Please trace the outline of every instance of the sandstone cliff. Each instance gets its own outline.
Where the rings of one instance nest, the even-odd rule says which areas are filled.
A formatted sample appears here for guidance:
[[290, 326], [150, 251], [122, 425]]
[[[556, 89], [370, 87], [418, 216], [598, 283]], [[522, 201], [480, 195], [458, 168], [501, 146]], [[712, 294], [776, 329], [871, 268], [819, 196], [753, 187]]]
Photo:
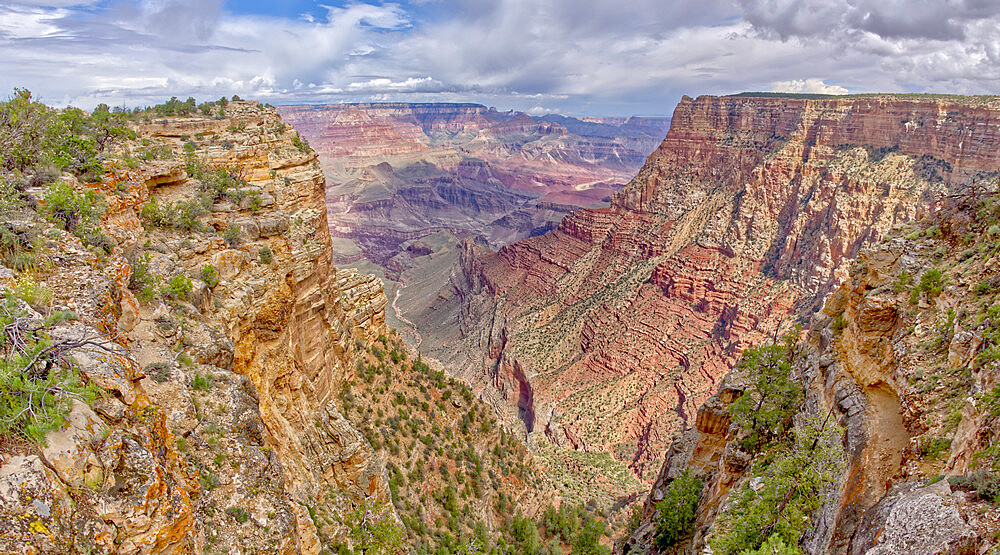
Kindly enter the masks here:
[[[967, 186], [930, 204], [930, 214], [916, 224], [899, 226], [888, 240], [864, 251], [850, 266], [849, 276], [814, 317], [792, 359], [792, 373], [805, 389], [805, 401], [794, 418], [829, 415], [844, 427], [845, 464], [830, 486], [814, 493], [824, 500], [809, 517], [797, 546], [807, 553], [994, 553], [999, 533], [1000, 467], [997, 457], [997, 419], [1000, 413], [996, 341], [996, 246], [997, 222], [996, 185]], [[685, 470], [704, 477], [707, 482], [698, 505], [692, 536], [676, 542], [674, 550], [697, 553], [725, 528], [717, 520], [742, 489], [768, 479], [763, 454], [755, 457], [741, 450], [730, 408], [746, 388], [748, 377], [736, 370], [725, 379], [719, 391], [698, 409], [695, 425], [676, 438], [645, 505], [643, 523], [625, 546], [626, 552], [655, 552], [657, 503], [664, 498], [673, 481]]]
[[[298, 144], [297, 135], [270, 109], [255, 103], [233, 101], [225, 107], [225, 117], [165, 118], [138, 124], [136, 138], [123, 145], [102, 181], [85, 184], [63, 175], [77, 190], [102, 192], [107, 206], [99, 229], [109, 238], [103, 251], [86, 248], [77, 236], [31, 214], [4, 226], [36, 239], [31, 255], [37, 264], [15, 271], [0, 268], [6, 287], [52, 292], [37, 309], [72, 308], [80, 320], [53, 328], [52, 337], [89, 340], [69, 353], [85, 379], [102, 387], [94, 407], [75, 401], [67, 426], [49, 435], [42, 449], [15, 442], [0, 446], [0, 551], [141, 553], [223, 551], [320, 552], [313, 507], [327, 507], [341, 514], [353, 501], [390, 498], [383, 469], [369, 445], [338, 410], [335, 394], [352, 375], [365, 342], [388, 333], [384, 320], [385, 295], [377, 278], [332, 266], [322, 175], [315, 154]], [[25, 194], [51, 202], [43, 189], [28, 189]]]
[[432, 307], [410, 317], [424, 333], [422, 347], [472, 383], [514, 421], [560, 445], [573, 449], [611, 452], [647, 481], [654, 478], [675, 431], [694, 423], [699, 406], [712, 394], [744, 349], [774, 335], [779, 327], [805, 321], [846, 274], [847, 264], [861, 248], [885, 236], [894, 224], [915, 220], [935, 196], [1000, 171], [1000, 106], [992, 99], [884, 96], [825, 100], [761, 97], [685, 98], [676, 108], [669, 133], [633, 181], [614, 197], [611, 208], [573, 211], [551, 233], [513, 243], [494, 252], [473, 243], [465, 243], [459, 264]]

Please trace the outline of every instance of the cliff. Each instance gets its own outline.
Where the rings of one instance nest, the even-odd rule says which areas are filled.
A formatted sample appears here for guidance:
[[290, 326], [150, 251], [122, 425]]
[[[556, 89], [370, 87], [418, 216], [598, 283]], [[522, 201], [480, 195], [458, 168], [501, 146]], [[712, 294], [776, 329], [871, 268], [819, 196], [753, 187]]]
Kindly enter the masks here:
[[279, 109], [285, 119], [297, 127], [316, 149], [330, 185], [328, 189], [331, 233], [340, 240], [336, 254], [345, 262], [354, 262], [360, 256], [383, 267], [394, 279], [416, 262], [401, 254], [414, 240], [443, 231], [464, 237], [481, 236], [496, 246], [537, 233], [566, 210], [552, 210], [553, 202], [576, 207], [602, 202], [629, 180], [660, 139], [665, 121], [654, 118], [605, 124], [560, 117], [557, 122], [513, 112], [501, 112], [474, 104], [341, 104], [321, 106], [286, 106]]
[[[321, 506], [343, 515], [352, 504], [370, 498], [386, 504], [390, 496], [382, 465], [363, 436], [342, 416], [335, 395], [351, 377], [366, 343], [388, 332], [383, 316], [387, 301], [378, 278], [332, 266], [322, 173], [314, 153], [298, 146], [297, 135], [270, 109], [253, 102], [231, 102], [224, 115], [138, 120], [129, 139], [105, 163], [107, 176], [85, 183], [66, 173], [59, 179], [75, 188], [56, 197], [55, 189], [27, 188], [22, 195], [38, 204], [5, 221], [3, 227], [36, 239], [25, 247], [33, 263], [0, 272], [11, 292], [29, 301], [36, 318], [71, 308], [79, 320], [51, 328], [52, 343], [63, 347], [86, 382], [100, 387], [93, 405], [75, 399], [67, 422], [37, 446], [11, 439], [0, 446], [0, 550], [7, 552], [85, 552], [128, 553], [260, 550], [317, 554], [322, 547], [312, 512]], [[103, 194], [103, 216], [87, 234], [75, 218], [93, 210], [94, 192]], [[67, 195], [74, 199], [69, 213], [55, 208]], [[40, 213], [56, 213], [57, 219], [43, 220]]]
[[[813, 318], [801, 342], [790, 357], [792, 374], [806, 394], [793, 419], [800, 423], [816, 417], [836, 420], [843, 428], [844, 463], [827, 486], [810, 493], [822, 501], [806, 516], [798, 536], [788, 543], [807, 553], [986, 553], [995, 550], [1000, 521], [996, 506], [1000, 501], [1000, 467], [996, 454], [999, 378], [995, 345], [996, 252], [994, 238], [997, 231], [996, 183], [964, 187], [933, 202], [925, 219], [900, 226], [887, 239], [863, 251], [850, 266], [849, 276]], [[725, 379], [719, 392], [699, 408], [695, 425], [676, 438], [645, 505], [643, 523], [625, 546], [625, 552], [655, 552], [652, 543], [663, 527], [657, 525], [658, 504], [684, 470], [706, 479], [690, 533], [674, 542], [673, 550], [699, 553], [708, 541], [720, 553], [718, 540], [733, 524], [722, 516], [748, 486], [758, 491], [771, 476], [764, 462], [769, 453], [747, 453], [739, 442], [740, 430], [732, 418], [734, 402], [747, 390], [748, 377], [736, 370]], [[761, 532], [750, 540], [758, 546], [767, 536]]]
[[941, 97], [867, 96], [829, 100], [759, 97], [687, 97], [676, 107], [666, 139], [608, 208], [576, 211], [566, 216], [555, 231], [492, 250], [466, 242], [458, 266], [432, 306], [410, 317], [424, 334], [422, 346], [504, 409], [508, 419], [569, 449], [610, 452], [648, 482], [655, 477], [674, 432], [694, 422], [700, 405], [711, 396], [746, 347], [757, 345], [794, 322], [805, 322], [846, 275], [847, 264], [862, 248], [884, 237], [895, 224], [916, 220], [929, 201], [961, 184], [985, 179], [1000, 170], [997, 148], [1000, 106], [992, 99]]

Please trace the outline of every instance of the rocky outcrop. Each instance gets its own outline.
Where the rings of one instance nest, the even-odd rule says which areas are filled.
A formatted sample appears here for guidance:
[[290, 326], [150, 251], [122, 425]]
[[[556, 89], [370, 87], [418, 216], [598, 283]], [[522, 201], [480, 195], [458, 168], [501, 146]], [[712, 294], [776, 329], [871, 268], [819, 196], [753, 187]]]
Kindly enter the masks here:
[[[335, 395], [352, 377], [364, 343], [388, 332], [383, 314], [388, 301], [377, 277], [333, 267], [324, 199], [325, 182], [315, 154], [295, 146], [295, 133], [271, 110], [252, 102], [229, 102], [225, 118], [169, 118], [138, 128], [135, 150], [151, 141], [174, 159], [131, 167], [111, 165], [104, 182], [74, 187], [102, 192], [109, 206], [101, 226], [115, 243], [110, 255], [96, 255], [72, 235], [39, 220], [33, 225], [49, 239], [45, 247], [55, 263], [33, 273], [40, 286], [52, 290], [53, 306], [74, 309], [81, 322], [53, 330], [53, 337], [87, 338], [98, 343], [71, 353], [85, 379], [102, 387], [102, 398], [91, 407], [77, 402], [64, 430], [49, 435], [47, 446], [38, 451], [4, 444], [0, 472], [0, 551], [129, 553], [274, 550], [289, 553], [318, 553], [322, 548], [309, 507], [323, 506], [340, 515], [354, 501], [390, 499], [383, 469], [367, 441], [340, 413]], [[160, 207], [188, 207], [196, 219], [179, 227], [147, 215], [154, 198]]]
[[890, 96], [866, 96], [829, 100], [742, 96], [686, 98], [676, 108], [667, 137], [628, 186], [615, 195], [609, 208], [577, 211], [565, 217], [557, 230], [491, 251], [478, 244], [465, 244], [460, 263], [432, 306], [411, 318], [424, 333], [422, 346], [489, 396], [500, 395], [509, 405], [508, 418], [517, 421], [521, 396], [494, 386], [499, 368], [521, 367], [531, 385], [533, 430], [543, 430], [554, 441], [613, 453], [646, 480], [652, 480], [674, 433], [691, 421], [745, 348], [762, 342], [782, 327], [807, 320], [846, 274], [848, 264], [861, 248], [887, 235], [894, 225], [918, 218], [930, 200], [962, 183], [982, 180], [1000, 169], [996, 146], [1000, 109], [995, 100]]
[[[1000, 377], [989, 341], [994, 324], [989, 313], [994, 294], [995, 266], [991, 261], [991, 226], [995, 225], [995, 185], [967, 185], [929, 205], [929, 215], [918, 223], [898, 227], [891, 238], [864, 251], [850, 267], [849, 277], [812, 318], [792, 366], [807, 395], [796, 419], [828, 415], [843, 425], [846, 464], [798, 543], [805, 553], [985, 553], [994, 548], [1000, 525], [990, 484], [1000, 483], [996, 453], [988, 447], [997, 435], [996, 420], [999, 413], [990, 397]], [[720, 391], [699, 408], [697, 424], [676, 437], [645, 505], [644, 523], [624, 546], [631, 552], [652, 552], [653, 517], [672, 480], [686, 469], [706, 479], [693, 536], [678, 545], [685, 552], [699, 552], [712, 534], [716, 517], [742, 483], [750, 479], [748, 471], [754, 460], [734, 442], [737, 430], [730, 424], [728, 406], [741, 394], [745, 377], [735, 371], [726, 376]]]

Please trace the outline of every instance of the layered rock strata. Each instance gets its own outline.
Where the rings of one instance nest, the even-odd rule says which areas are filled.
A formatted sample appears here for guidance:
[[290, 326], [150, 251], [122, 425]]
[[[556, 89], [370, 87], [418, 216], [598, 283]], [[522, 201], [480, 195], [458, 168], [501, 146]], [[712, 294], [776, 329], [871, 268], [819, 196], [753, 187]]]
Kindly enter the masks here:
[[[793, 373], [805, 389], [806, 399], [794, 419], [830, 415], [844, 427], [845, 466], [830, 488], [818, 493], [825, 500], [812, 515], [798, 546], [804, 553], [986, 553], [995, 550], [1000, 521], [996, 508], [1000, 469], [995, 447], [1000, 406], [996, 399], [1000, 380], [994, 348], [996, 273], [994, 240], [989, 230], [996, 220], [995, 183], [986, 187], [968, 186], [931, 204], [932, 215], [914, 225], [901, 226], [891, 238], [863, 252], [851, 266], [849, 276], [812, 319], [793, 359]], [[656, 506], [677, 476], [687, 470], [706, 479], [692, 536], [676, 544], [680, 552], [700, 552], [713, 535], [719, 513], [751, 477], [752, 457], [740, 449], [727, 407], [744, 391], [748, 379], [736, 371], [727, 376], [718, 392], [699, 407], [695, 424], [674, 439], [663, 467], [646, 502], [643, 523], [623, 547], [628, 552], [653, 552]]]
[[[56, 262], [37, 269], [31, 278], [53, 291], [53, 307], [74, 309], [81, 321], [53, 331], [53, 337], [99, 338], [102, 346], [77, 349], [71, 353], [83, 375], [104, 391], [93, 407], [76, 402], [65, 429], [49, 435], [44, 449], [17, 448], [3, 453], [0, 471], [0, 550], [7, 552], [89, 552], [126, 553], [228, 551], [278, 551], [286, 553], [318, 553], [322, 547], [309, 508], [323, 506], [340, 513], [354, 501], [390, 498], [382, 467], [367, 442], [338, 411], [335, 394], [352, 375], [364, 343], [388, 332], [384, 320], [385, 296], [378, 278], [333, 267], [324, 199], [324, 178], [314, 153], [295, 146], [296, 135], [274, 111], [249, 102], [229, 102], [224, 118], [170, 118], [139, 126], [133, 150], [151, 144], [172, 154], [157, 162], [112, 166], [102, 182], [74, 187], [103, 192], [108, 208], [101, 227], [116, 245], [106, 258], [84, 248], [77, 238], [40, 220], [27, 225], [48, 238], [40, 253]], [[182, 227], [158, 224], [146, 212], [154, 199], [159, 207], [190, 208], [196, 217]], [[203, 214], [193, 206], [212, 188], [207, 184], [217, 169], [228, 174], [231, 186], [225, 194], [210, 196]], [[206, 171], [188, 174], [202, 164]]]
[[875, 96], [834, 99], [735, 97], [684, 98], [675, 110], [667, 138], [608, 208], [576, 211], [564, 217], [557, 230], [492, 251], [470, 241], [464, 245], [458, 266], [432, 306], [410, 317], [424, 333], [422, 347], [469, 381], [513, 420], [561, 445], [583, 450], [608, 451], [629, 464], [638, 475], [652, 481], [675, 431], [696, 420], [699, 406], [713, 394], [743, 349], [774, 336], [779, 328], [806, 321], [846, 274], [847, 263], [865, 246], [885, 236], [893, 225], [918, 218], [930, 200], [959, 184], [983, 180], [1000, 170], [1000, 104], [987, 98]]
[[428, 235], [444, 231], [463, 237], [479, 237], [496, 246], [551, 229], [557, 219], [573, 208], [602, 202], [627, 181], [660, 140], [666, 123], [664, 118], [635, 118], [593, 123], [565, 117], [537, 118], [514, 112], [501, 112], [474, 104], [393, 104], [389, 103], [279, 107], [284, 119], [295, 125], [317, 150], [329, 183], [328, 192], [331, 232], [339, 240], [335, 254], [345, 263], [363, 258], [382, 266], [394, 280], [415, 261], [404, 253], [410, 244]]

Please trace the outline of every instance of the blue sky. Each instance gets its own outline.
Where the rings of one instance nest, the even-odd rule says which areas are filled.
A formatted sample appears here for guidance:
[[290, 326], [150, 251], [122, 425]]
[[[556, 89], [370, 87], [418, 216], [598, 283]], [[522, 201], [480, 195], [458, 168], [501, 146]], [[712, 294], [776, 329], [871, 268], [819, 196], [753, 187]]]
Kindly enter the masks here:
[[977, 94], [1000, 92], [1000, 2], [993, 0], [700, 0], [696, 2], [660, 0], [448, 0], [317, 2], [305, 0], [8, 0], [0, 4], [0, 91], [24, 86], [53, 105], [148, 104], [173, 96], [203, 99], [235, 94], [276, 104], [358, 101], [474, 101], [504, 109], [583, 115], [669, 114], [681, 95], [725, 94], [749, 90], [840, 93], [879, 91], [934, 92]]

